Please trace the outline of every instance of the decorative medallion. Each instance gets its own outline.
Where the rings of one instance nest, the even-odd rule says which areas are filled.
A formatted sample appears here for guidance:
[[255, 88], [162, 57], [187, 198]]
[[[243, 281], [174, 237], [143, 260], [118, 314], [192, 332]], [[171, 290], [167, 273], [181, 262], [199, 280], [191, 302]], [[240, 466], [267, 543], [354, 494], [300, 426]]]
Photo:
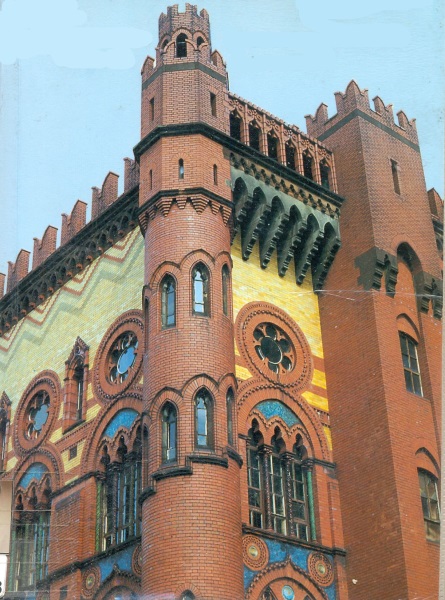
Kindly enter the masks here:
[[313, 371], [310, 347], [304, 334], [300, 328], [284, 311], [273, 305], [265, 302], [253, 302], [244, 306], [237, 316], [235, 328], [236, 338], [238, 347], [249, 368], [275, 384], [279, 384], [285, 387], [292, 387], [302, 390], [310, 383]]
[[115, 321], [106, 333], [99, 347], [94, 368], [94, 383], [97, 394], [108, 400], [121, 394], [135, 383], [141, 367], [143, 351], [142, 346], [144, 328], [142, 311], [134, 310], [125, 313]]
[[100, 583], [100, 569], [96, 566], [90, 568], [83, 574], [82, 583], [82, 595], [86, 598], [92, 598], [99, 587]]
[[308, 570], [310, 574], [315, 581], [321, 585], [326, 587], [332, 584], [334, 577], [334, 573], [332, 565], [330, 561], [321, 553], [316, 552], [310, 554], [308, 558]]
[[141, 576], [142, 572], [142, 549], [141, 544], [138, 544], [135, 549], [132, 556], [132, 569], [135, 574], [139, 576]]
[[284, 585], [281, 591], [282, 596], [284, 600], [294, 600], [295, 596], [295, 594], [293, 588], [289, 585]]
[[269, 552], [266, 543], [261, 539], [252, 535], [245, 535], [243, 538], [243, 559], [246, 566], [252, 570], [261, 570], [266, 566], [269, 560]]
[[47, 437], [51, 429], [58, 410], [60, 398], [60, 385], [57, 375], [51, 371], [44, 371], [31, 381], [21, 398], [14, 420], [14, 440], [15, 448], [19, 454], [24, 455], [28, 453], [31, 449], [41, 444], [43, 440]]

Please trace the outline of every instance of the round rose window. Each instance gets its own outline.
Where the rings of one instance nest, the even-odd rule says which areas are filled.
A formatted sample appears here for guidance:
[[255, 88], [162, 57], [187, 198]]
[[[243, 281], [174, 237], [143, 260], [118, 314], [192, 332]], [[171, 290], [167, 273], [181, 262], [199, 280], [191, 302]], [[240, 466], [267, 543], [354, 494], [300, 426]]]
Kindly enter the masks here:
[[130, 373], [134, 366], [136, 361], [138, 345], [138, 340], [135, 334], [130, 331], [128, 331], [121, 335], [120, 335], [111, 348], [108, 359], [108, 379], [111, 384], [121, 384], [129, 377]]
[[295, 362], [295, 354], [291, 342], [284, 332], [278, 327], [270, 323], [261, 323], [254, 329], [253, 336], [256, 342], [255, 346], [255, 350], [260, 359], [266, 363], [269, 369], [275, 373], [290, 371], [293, 367]]
[[48, 419], [49, 414], [50, 398], [46, 391], [40, 391], [32, 397], [27, 409], [27, 423], [25, 437], [29, 440], [37, 439], [40, 435], [44, 426]]
[[242, 307], [237, 316], [235, 326], [236, 343], [243, 361], [242, 366], [247, 368], [253, 376], [262, 378], [284, 387], [292, 387], [299, 390], [305, 389], [312, 378], [312, 359], [309, 344], [302, 330], [297, 324], [285, 311], [267, 302], [251, 302]]
[[107, 400], [117, 397], [132, 386], [138, 386], [138, 379], [141, 369], [143, 354], [144, 325], [142, 312], [138, 310], [131, 310], [123, 314], [109, 327], [102, 340], [97, 351], [94, 369], [94, 390], [96, 394]]

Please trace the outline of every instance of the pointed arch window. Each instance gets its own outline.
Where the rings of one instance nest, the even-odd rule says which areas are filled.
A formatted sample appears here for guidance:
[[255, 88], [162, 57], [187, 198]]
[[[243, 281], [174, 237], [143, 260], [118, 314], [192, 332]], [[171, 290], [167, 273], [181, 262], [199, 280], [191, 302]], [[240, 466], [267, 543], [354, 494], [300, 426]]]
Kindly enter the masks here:
[[0, 472], [6, 469], [6, 464], [7, 450], [9, 434], [10, 412], [11, 403], [5, 391], [3, 393], [0, 399]]
[[426, 536], [428, 540], [439, 542], [440, 538], [440, 515], [439, 496], [437, 483], [437, 479], [427, 471], [422, 470], [418, 470], [420, 493]]
[[86, 408], [86, 394], [88, 382], [88, 367], [89, 348], [85, 342], [78, 336], [68, 359], [65, 364], [64, 411], [63, 430], [66, 431], [78, 424], [85, 418]]
[[177, 36], [176, 41], [176, 57], [178, 58], [182, 58], [187, 57], [187, 39], [188, 39], [186, 35], [182, 33]]
[[[17, 496], [14, 515], [12, 534], [11, 561], [9, 580], [9, 587], [10, 591], [22, 592], [34, 590], [38, 582], [48, 575], [49, 531], [50, 525], [51, 503], [50, 499], [51, 491], [51, 480], [48, 474], [37, 486], [34, 481], [29, 488]], [[41, 463], [35, 463], [34, 468], [37, 472], [45, 468]]]
[[321, 185], [327, 189], [330, 189], [330, 168], [326, 161], [324, 160], [323, 159], [320, 163], [320, 169]]
[[228, 266], [224, 265], [222, 269], [222, 294], [223, 314], [228, 317], [229, 314], [229, 288], [230, 274]]
[[248, 490], [249, 508], [249, 521], [251, 526], [255, 527], [271, 529], [282, 535], [292, 536], [305, 541], [316, 540], [315, 517], [312, 488], [312, 462], [307, 459], [306, 452], [299, 439], [291, 452], [287, 452], [281, 439], [281, 434], [277, 426], [271, 446], [266, 446], [258, 429], [258, 422], [254, 419], [250, 432], [247, 456]]
[[203, 389], [197, 393], [195, 400], [195, 443], [197, 448], [213, 448], [213, 402], [210, 394], [207, 390]]
[[419, 365], [417, 350], [417, 343], [409, 336], [403, 332], [399, 332], [399, 336], [401, 349], [406, 388], [408, 391], [421, 396], [423, 395], [422, 388]]
[[167, 274], [163, 279], [161, 285], [161, 314], [162, 328], [167, 328], [175, 326], [176, 322], [176, 283], [173, 277]]
[[168, 402], [165, 405], [162, 411], [162, 461], [167, 462], [176, 461], [177, 457], [177, 411], [172, 403]]
[[296, 164], [295, 159], [296, 155], [295, 148], [291, 143], [287, 142], [285, 146], [286, 166], [292, 169], [295, 169]]
[[249, 146], [258, 151], [260, 151], [260, 141], [261, 131], [260, 129], [255, 122], [253, 122], [249, 124]]
[[192, 301], [193, 305], [193, 313], [198, 315], [209, 316], [209, 273], [207, 268], [201, 262], [193, 268], [192, 277], [192, 289], [193, 297]]
[[313, 170], [312, 166], [313, 162], [312, 155], [311, 157], [310, 153], [305, 151], [304, 153], [303, 151], [303, 172], [304, 176], [310, 179], [313, 179]]
[[241, 132], [242, 130], [242, 120], [240, 116], [235, 112], [230, 112], [230, 136], [235, 139], [241, 142], [242, 140]]
[[101, 528], [98, 537], [100, 541], [98, 550], [104, 550], [125, 542], [139, 535], [141, 517], [138, 499], [141, 491], [141, 468], [142, 464], [141, 455], [141, 439], [140, 428], [138, 430], [132, 451], [129, 452], [123, 436], [120, 437], [115, 461], [111, 461], [107, 445], [103, 448], [101, 461], [105, 468], [105, 479], [99, 483], [98, 492], [102, 515]]
[[270, 132], [267, 136], [268, 155], [269, 157], [275, 159], [273, 160], [278, 160], [278, 140], [276, 136], [271, 134]]

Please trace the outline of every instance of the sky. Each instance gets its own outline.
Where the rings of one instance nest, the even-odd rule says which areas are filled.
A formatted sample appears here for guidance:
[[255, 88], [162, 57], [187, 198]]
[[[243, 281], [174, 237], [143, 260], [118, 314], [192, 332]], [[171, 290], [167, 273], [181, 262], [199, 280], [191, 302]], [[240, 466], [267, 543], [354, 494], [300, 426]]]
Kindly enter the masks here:
[[[159, 16], [169, 4], [161, 0], [0, 0], [0, 273], [7, 273], [7, 261], [15, 261], [20, 249], [33, 250], [33, 238], [41, 238], [48, 224], [61, 229], [61, 213], [69, 214], [78, 198], [88, 203], [89, 220], [92, 186], [100, 187], [109, 170], [120, 174], [120, 194], [123, 190], [123, 157], [133, 157], [133, 148], [140, 139], [140, 70], [146, 55], [155, 56]], [[206, 8], [210, 15], [213, 49], [219, 49], [227, 64], [231, 91], [306, 131], [304, 115], [314, 114], [321, 101], [328, 105], [329, 117], [335, 114], [334, 92], [344, 92], [351, 78], [369, 91], [370, 100], [378, 94], [386, 104], [394, 105], [394, 115], [400, 110], [416, 120], [428, 189], [434, 186], [443, 198], [444, 188], [444, 13], [443, 0], [374, 0], [370, 2], [318, 0], [202, 0], [197, 9]]]

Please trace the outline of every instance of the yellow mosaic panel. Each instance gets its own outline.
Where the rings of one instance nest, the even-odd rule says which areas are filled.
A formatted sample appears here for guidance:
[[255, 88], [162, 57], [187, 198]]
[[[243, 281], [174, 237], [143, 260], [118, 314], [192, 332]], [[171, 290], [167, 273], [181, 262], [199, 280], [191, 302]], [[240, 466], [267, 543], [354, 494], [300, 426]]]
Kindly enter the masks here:
[[[248, 262], [242, 259], [239, 234], [232, 245], [233, 273], [233, 291], [234, 319], [245, 304], [255, 301], [264, 301], [274, 304], [286, 312], [302, 329], [308, 341], [314, 356], [323, 358], [323, 351], [317, 294], [313, 292], [311, 276], [309, 271], [301, 287], [296, 284], [294, 265], [292, 261], [284, 278], [278, 275], [277, 259], [275, 252], [266, 270], [261, 268], [259, 254], [259, 243], [255, 244]], [[309, 404], [316, 408], [328, 411], [328, 399], [311, 392], [305, 392], [303, 396]], [[312, 383], [322, 389], [326, 389], [326, 378], [324, 372], [314, 368]], [[237, 365], [236, 376], [243, 380], [248, 379], [251, 375], [247, 368]], [[235, 354], [239, 357], [239, 350], [235, 345]]]
[[[31, 380], [42, 370], [51, 370], [57, 373], [62, 386], [65, 375], [65, 363], [78, 335], [89, 345], [89, 364], [92, 369], [98, 347], [104, 334], [112, 322], [126, 310], [141, 308], [141, 289], [143, 285], [144, 263], [144, 241], [139, 230], [135, 229], [116, 245], [101, 256], [36, 309], [18, 323], [8, 336], [0, 339], [0, 394], [4, 389], [12, 403], [12, 418], [22, 395]], [[60, 407], [57, 426], [51, 437], [51, 442], [57, 442], [62, 436], [61, 420], [64, 410]], [[86, 417], [87, 421], [93, 419], [101, 408], [97, 404], [88, 408]], [[92, 399], [92, 388], [89, 384], [87, 392], [87, 401]], [[7, 466], [8, 470], [14, 465], [11, 459]]]

